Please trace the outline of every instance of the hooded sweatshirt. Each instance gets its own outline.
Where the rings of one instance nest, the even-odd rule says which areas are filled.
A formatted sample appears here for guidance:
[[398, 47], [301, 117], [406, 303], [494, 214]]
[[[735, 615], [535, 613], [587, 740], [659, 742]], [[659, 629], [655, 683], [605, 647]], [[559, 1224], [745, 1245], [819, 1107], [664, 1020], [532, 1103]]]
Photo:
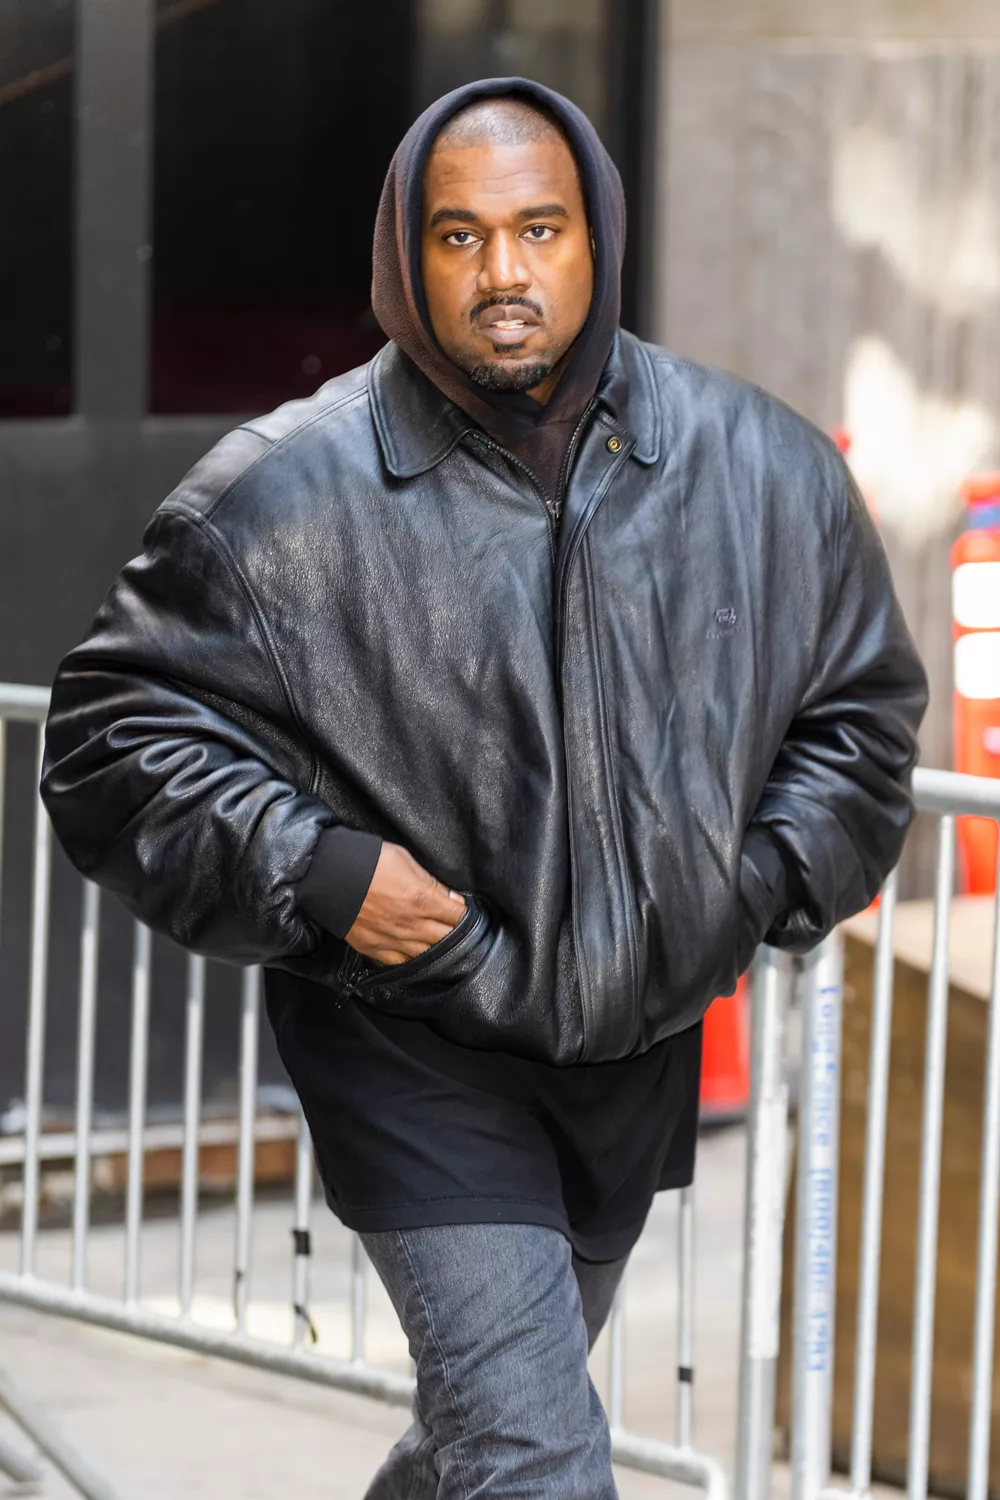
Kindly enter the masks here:
[[[617, 332], [621, 305], [620, 283], [625, 237], [625, 206], [620, 177], [591, 122], [571, 101], [538, 83], [517, 77], [482, 80], [455, 90], [434, 103], [412, 124], [390, 163], [377, 212], [373, 251], [372, 307], [382, 328], [433, 384], [536, 476], [548, 501], [557, 500], [564, 460], [577, 424], [595, 396]], [[561, 124], [579, 166], [594, 245], [594, 283], [591, 304], [584, 326], [568, 353], [560, 379], [548, 402], [542, 405], [524, 392], [491, 392], [474, 383], [441, 349], [431, 326], [421, 272], [421, 233], [424, 169], [436, 138], [452, 115], [479, 99], [513, 97], [542, 103]], [[361, 908], [376, 867], [382, 842], [378, 836], [335, 826], [322, 833], [308, 873], [299, 884], [298, 897], [306, 913], [335, 936], [345, 937]]]

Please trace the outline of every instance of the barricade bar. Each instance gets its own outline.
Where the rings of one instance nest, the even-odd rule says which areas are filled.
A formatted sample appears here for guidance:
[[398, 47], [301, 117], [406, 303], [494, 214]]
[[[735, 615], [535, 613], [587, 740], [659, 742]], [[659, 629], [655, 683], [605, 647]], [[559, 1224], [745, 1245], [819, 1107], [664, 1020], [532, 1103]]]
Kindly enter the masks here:
[[893, 933], [898, 880], [894, 871], [885, 884], [881, 899], [875, 957], [868, 1078], [868, 1110], [864, 1165], [856, 1343], [855, 1378], [850, 1475], [852, 1489], [857, 1496], [866, 1496], [870, 1491], [883, 1198], [894, 970]]
[[751, 1092], [748, 1130], [736, 1478], [736, 1500], [769, 1500], [776, 1366], [779, 1342], [781, 1268], [786, 1166], [788, 1094], [784, 1060], [788, 991], [785, 963], [775, 950], [764, 948], [759, 952], [754, 966], [751, 1020]]
[[935, 887], [933, 951], [928, 991], [917, 1244], [907, 1488], [908, 1500], [926, 1500], [927, 1492], [939, 1200], [949, 980], [948, 963], [950, 908], [954, 883], [955, 855], [955, 821], [950, 815], [941, 818]]
[[89, 1292], [78, 1293], [51, 1283], [0, 1272], [0, 1300], [28, 1307], [208, 1355], [218, 1356], [246, 1365], [369, 1396], [402, 1406], [409, 1405], [414, 1385], [410, 1378], [396, 1373], [264, 1341], [233, 1331], [222, 1330], [154, 1311], [140, 1303], [129, 1304]]
[[[18, 1450], [9, 1445], [4, 1439], [0, 1438], [0, 1473], [17, 1484], [39, 1486], [44, 1478], [44, 1471], [31, 1459], [26, 1457]], [[35, 1492], [28, 1489], [29, 1494]]]
[[102, 1475], [98, 1474], [66, 1439], [46, 1414], [14, 1385], [4, 1370], [0, 1367], [0, 1410], [6, 1410], [84, 1500], [119, 1500], [119, 1494]]
[[353, 1363], [363, 1363], [366, 1337], [367, 1303], [366, 1270], [367, 1258], [360, 1238], [355, 1232], [351, 1239], [351, 1358]]
[[144, 1135], [146, 1105], [152, 944], [150, 930], [141, 923], [135, 922], [132, 987], [132, 1021], [130, 1059], [129, 1135], [126, 1202], [125, 1300], [134, 1303], [139, 1298], [140, 1244], [143, 1211]]
[[[21, 1245], [21, 1273], [26, 1276], [34, 1273], [39, 1198], [39, 1149], [44, 1071], [44, 1052], [47, 988], [51, 869], [51, 827], [40, 797], [36, 794], [31, 929], [29, 1012], [26, 1062], [23, 1206]], [[39, 729], [36, 764], [40, 779], [44, 740]]]
[[609, 1328], [609, 1388], [608, 1419], [612, 1433], [624, 1429], [625, 1334], [625, 1309], [624, 1302], [625, 1292], [624, 1278], [617, 1286], [612, 1304]]
[[988, 1027], [978, 1232], [977, 1265], [967, 1500], [987, 1500], [988, 1493], [997, 1261], [998, 1215], [1000, 1211], [1000, 864], [998, 860], [997, 899], [994, 905], [994, 942]]
[[99, 940], [100, 898], [98, 887], [89, 881], [85, 881], [83, 895], [79, 996], [76, 1139], [73, 1227], [73, 1259], [72, 1282], [75, 1289], [83, 1290], [86, 1280], [86, 1258], [89, 1223], [95, 1034], [96, 1030]]
[[[92, 1161], [127, 1152], [130, 1137], [128, 1127], [116, 1126], [91, 1127], [90, 1152]], [[144, 1153], [184, 1147], [184, 1126], [182, 1120], [145, 1124], [142, 1135]], [[44, 1131], [40, 1136], [37, 1154], [39, 1162], [64, 1160], [73, 1157], [77, 1149], [76, 1131]], [[258, 1115], [253, 1132], [257, 1142], [293, 1140], [297, 1127], [294, 1115]], [[200, 1126], [199, 1141], [201, 1146], [234, 1145], [239, 1139], [239, 1120], [228, 1117], [204, 1120]], [[24, 1139], [22, 1135], [0, 1136], [0, 1166], [23, 1164], [26, 1158]]]
[[242, 984], [240, 1058], [240, 1122], [237, 1173], [236, 1232], [234, 1270], [234, 1308], [237, 1331], [245, 1331], [249, 1287], [254, 1189], [255, 1141], [254, 1127], [258, 1072], [258, 1043], [260, 1000], [260, 969], [255, 967], [244, 970]]
[[308, 1333], [312, 1342], [316, 1343], [316, 1334], [309, 1312], [310, 1294], [310, 1265], [311, 1249], [310, 1224], [313, 1171], [311, 1141], [304, 1113], [300, 1110], [298, 1124], [294, 1193], [293, 1258], [292, 1296], [293, 1308], [293, 1345], [299, 1348]]
[[944, 815], [976, 815], [1000, 819], [1000, 779], [990, 778], [934, 769], [918, 768], [913, 772], [913, 793], [918, 810]]
[[50, 700], [50, 690], [36, 686], [10, 683], [0, 683], [0, 717], [17, 722], [31, 722], [43, 724], [47, 716]]
[[800, 1103], [796, 1208], [792, 1428], [792, 1500], [818, 1500], [829, 1476], [834, 1362], [841, 1031], [843, 979], [843, 939], [835, 932], [808, 957], [803, 974], [802, 1098]]
[[204, 1023], [205, 959], [191, 954], [187, 966], [184, 1102], [181, 1201], [181, 1254], [179, 1280], [179, 1297], [181, 1317], [190, 1315], [193, 1294], [196, 1227], [199, 1190], [199, 1137], [201, 1106]]
[[677, 1443], [682, 1448], [691, 1448], [693, 1441], [693, 1389], [695, 1360], [694, 1351], [695, 1248], [694, 1243], [694, 1187], [688, 1186], [680, 1191], [678, 1210], [678, 1331]]

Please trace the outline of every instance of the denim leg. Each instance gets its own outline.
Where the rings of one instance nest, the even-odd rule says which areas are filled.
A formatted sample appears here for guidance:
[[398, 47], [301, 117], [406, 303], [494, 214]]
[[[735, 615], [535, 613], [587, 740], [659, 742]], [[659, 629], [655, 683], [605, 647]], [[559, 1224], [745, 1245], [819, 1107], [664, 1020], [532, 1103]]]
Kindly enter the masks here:
[[[366, 1500], [524, 1500], [615, 1500], [607, 1420], [586, 1371], [588, 1345], [607, 1313], [624, 1261], [613, 1268], [574, 1264], [570, 1246], [558, 1231], [533, 1225], [479, 1224], [366, 1234], [362, 1239], [403, 1324], [418, 1374], [414, 1424], [395, 1447], [370, 1486]], [[576, 1271], [589, 1292], [586, 1321]]]
[[586, 1262], [573, 1255], [573, 1268], [579, 1288], [583, 1315], [588, 1337], [588, 1348], [592, 1349], [609, 1316], [616, 1292], [626, 1268], [627, 1256], [612, 1262]]
[[397, 1443], [392, 1448], [366, 1491], [365, 1500], [436, 1500], [439, 1482], [435, 1459], [434, 1438], [423, 1422], [416, 1395], [412, 1404], [413, 1422]]

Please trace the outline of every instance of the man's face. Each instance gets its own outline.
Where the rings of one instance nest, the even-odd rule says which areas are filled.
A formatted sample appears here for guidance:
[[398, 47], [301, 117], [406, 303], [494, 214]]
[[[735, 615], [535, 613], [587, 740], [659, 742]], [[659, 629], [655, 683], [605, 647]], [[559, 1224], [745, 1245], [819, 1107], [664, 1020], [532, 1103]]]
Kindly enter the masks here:
[[594, 287], [591, 238], [577, 168], [568, 145], [556, 135], [522, 144], [442, 145], [431, 153], [424, 175], [422, 238], [423, 281], [433, 330], [444, 352], [478, 383], [492, 389], [529, 391], [537, 399], [547, 401], [560, 375], [556, 367], [578, 335], [586, 319]]

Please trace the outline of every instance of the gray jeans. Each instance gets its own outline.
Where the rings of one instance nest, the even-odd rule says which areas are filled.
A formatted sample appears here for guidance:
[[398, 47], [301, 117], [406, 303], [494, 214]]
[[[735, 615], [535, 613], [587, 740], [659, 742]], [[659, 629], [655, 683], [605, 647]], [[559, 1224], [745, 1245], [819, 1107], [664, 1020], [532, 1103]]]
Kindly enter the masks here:
[[607, 1419], [587, 1372], [587, 1354], [608, 1315], [626, 1261], [594, 1265], [576, 1260], [566, 1239], [555, 1229], [521, 1224], [474, 1224], [366, 1234], [361, 1237], [406, 1331], [417, 1377], [413, 1424], [392, 1450], [367, 1491], [367, 1500], [535, 1500], [616, 1500]]

